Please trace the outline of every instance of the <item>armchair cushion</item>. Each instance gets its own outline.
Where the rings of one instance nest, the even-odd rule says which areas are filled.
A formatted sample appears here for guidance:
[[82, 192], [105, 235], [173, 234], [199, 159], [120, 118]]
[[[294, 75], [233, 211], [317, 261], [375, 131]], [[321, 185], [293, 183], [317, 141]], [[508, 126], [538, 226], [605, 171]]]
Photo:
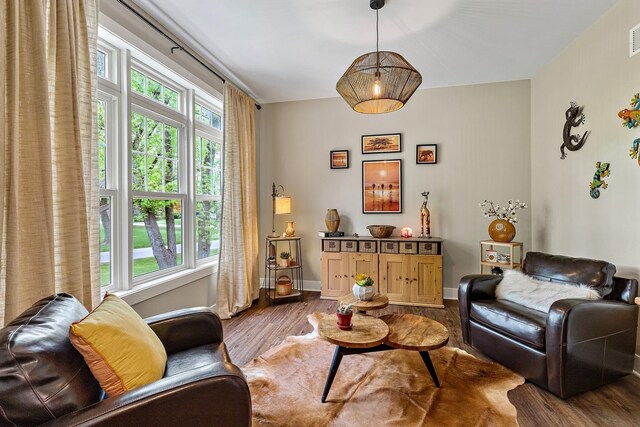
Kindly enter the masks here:
[[499, 300], [507, 300], [547, 314], [553, 302], [563, 299], [573, 298], [590, 299], [590, 300], [601, 299], [600, 295], [597, 291], [590, 287], [582, 285], [565, 284], [548, 282], [542, 282], [515, 270], [505, 270], [503, 279], [496, 288], [496, 298]]
[[160, 379], [164, 374], [167, 356], [162, 343], [156, 334], [128, 304], [113, 294], [107, 294], [98, 307], [81, 320], [72, 324], [69, 331], [72, 344], [83, 356], [93, 374], [109, 396], [114, 396]]
[[484, 300], [471, 302], [471, 307], [470, 318], [493, 329], [498, 330], [502, 333], [523, 343], [540, 350], [544, 350], [545, 346], [546, 318], [546, 314], [508, 301], [499, 301]]

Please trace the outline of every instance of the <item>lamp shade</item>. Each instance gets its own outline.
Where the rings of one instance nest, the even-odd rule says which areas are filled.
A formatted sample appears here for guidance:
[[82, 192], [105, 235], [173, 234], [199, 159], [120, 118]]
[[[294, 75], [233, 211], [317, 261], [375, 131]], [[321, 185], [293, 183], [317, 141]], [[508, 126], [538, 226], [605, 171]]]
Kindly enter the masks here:
[[279, 197], [275, 197], [275, 214], [287, 214], [291, 213], [291, 199], [290, 197], [278, 196]]
[[412, 66], [398, 53], [387, 51], [367, 53], [357, 58], [340, 78], [336, 85], [336, 90], [356, 112], [372, 114], [392, 112], [402, 108], [423, 81], [419, 72]]

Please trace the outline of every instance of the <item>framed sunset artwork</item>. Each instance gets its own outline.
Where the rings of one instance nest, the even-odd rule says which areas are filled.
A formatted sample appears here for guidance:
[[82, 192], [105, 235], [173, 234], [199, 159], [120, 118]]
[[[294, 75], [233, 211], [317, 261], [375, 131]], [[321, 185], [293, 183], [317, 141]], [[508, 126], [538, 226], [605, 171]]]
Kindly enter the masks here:
[[362, 205], [364, 214], [371, 213], [402, 213], [402, 160], [398, 159], [391, 160], [380, 160], [362, 161]]

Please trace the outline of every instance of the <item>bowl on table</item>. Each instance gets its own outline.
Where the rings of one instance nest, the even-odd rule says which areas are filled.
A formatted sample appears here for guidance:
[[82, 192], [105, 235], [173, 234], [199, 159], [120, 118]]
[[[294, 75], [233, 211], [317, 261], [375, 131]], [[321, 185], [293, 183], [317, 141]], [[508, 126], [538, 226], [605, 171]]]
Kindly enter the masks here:
[[369, 231], [372, 237], [377, 238], [388, 238], [396, 227], [389, 225], [370, 225], [366, 227]]

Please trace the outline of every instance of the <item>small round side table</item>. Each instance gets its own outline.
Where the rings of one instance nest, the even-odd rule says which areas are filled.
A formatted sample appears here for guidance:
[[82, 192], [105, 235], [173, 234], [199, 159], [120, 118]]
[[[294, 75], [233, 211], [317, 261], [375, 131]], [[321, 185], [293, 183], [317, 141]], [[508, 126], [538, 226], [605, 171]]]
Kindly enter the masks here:
[[368, 311], [377, 310], [383, 309], [389, 305], [389, 300], [387, 296], [382, 294], [376, 294], [371, 300], [365, 301], [360, 301], [356, 300], [354, 295], [351, 293], [343, 296], [339, 298], [339, 302], [346, 304], [351, 304], [352, 308], [358, 313], [364, 313]]

